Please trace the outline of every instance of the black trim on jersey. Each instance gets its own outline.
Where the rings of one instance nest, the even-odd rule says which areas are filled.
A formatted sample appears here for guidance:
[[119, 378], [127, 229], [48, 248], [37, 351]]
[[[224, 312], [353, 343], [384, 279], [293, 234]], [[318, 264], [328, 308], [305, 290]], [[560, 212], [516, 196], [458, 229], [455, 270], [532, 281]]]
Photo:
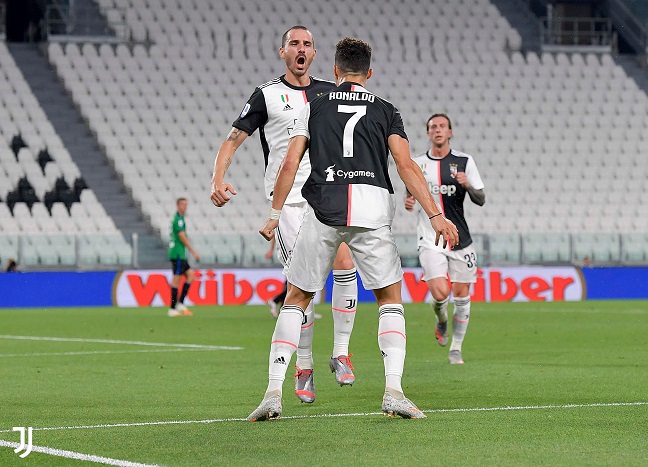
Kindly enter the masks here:
[[[317, 97], [326, 94], [336, 86], [333, 82], [310, 76], [310, 83], [306, 86], [295, 86], [289, 83], [285, 79], [285, 75], [276, 78], [257, 86], [250, 97], [246, 102], [246, 107], [249, 103], [251, 108], [255, 107], [258, 117], [253, 119], [241, 117], [242, 112], [232, 124], [233, 127], [246, 132], [249, 136], [253, 134], [256, 129], [259, 129], [259, 136], [264, 158], [264, 167], [268, 166], [270, 151], [269, 144], [266, 137], [264, 128], [269, 118], [263, 89], [280, 83], [291, 89], [305, 92], [307, 101], [309, 102]], [[252, 106], [255, 102], [258, 106]], [[325, 87], [324, 91], [321, 87]]]
[[283, 81], [282, 77], [278, 77], [269, 81], [258, 86], [259, 89], [262, 89], [271, 85], [279, 83], [281, 81]]
[[453, 250], [459, 250], [467, 247], [473, 243], [467, 222], [464, 215], [464, 203], [467, 191], [462, 185], [458, 183], [451, 170], [451, 166], [454, 166], [456, 172], [465, 172], [468, 161], [467, 157], [455, 154], [451, 149], [447, 155], [441, 158], [434, 157], [429, 149], [425, 154], [429, 160], [440, 163], [441, 180], [439, 181], [441, 185], [453, 186], [457, 189], [453, 195], [440, 193], [442, 201], [444, 216], [455, 224], [459, 233], [459, 244], [454, 247]]

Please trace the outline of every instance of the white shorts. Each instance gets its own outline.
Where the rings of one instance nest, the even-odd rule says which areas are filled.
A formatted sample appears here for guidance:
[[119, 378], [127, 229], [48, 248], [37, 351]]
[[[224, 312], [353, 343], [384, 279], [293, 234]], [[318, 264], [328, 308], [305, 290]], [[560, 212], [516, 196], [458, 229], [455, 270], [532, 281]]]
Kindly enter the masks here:
[[467, 247], [463, 249], [455, 251], [451, 250], [436, 250], [421, 248], [419, 255], [420, 262], [424, 270], [423, 280], [427, 281], [431, 279], [449, 276], [452, 283], [476, 283], [476, 278], [477, 266], [476, 262], [477, 258], [475, 249], [473, 243]]
[[289, 282], [305, 291], [314, 292], [321, 290], [324, 286], [337, 253], [340, 243], [344, 242], [349, 246], [357, 269], [365, 288], [369, 290], [379, 289], [401, 281], [403, 274], [400, 258], [390, 227], [386, 226], [375, 229], [342, 226], [332, 227], [321, 223], [316, 217], [311, 207], [308, 205], [290, 260], [284, 271]]
[[286, 205], [282, 208], [278, 226], [275, 232], [275, 253], [277, 258], [284, 267], [285, 267], [290, 256], [305, 213], [308, 205], [305, 200], [303, 203]]

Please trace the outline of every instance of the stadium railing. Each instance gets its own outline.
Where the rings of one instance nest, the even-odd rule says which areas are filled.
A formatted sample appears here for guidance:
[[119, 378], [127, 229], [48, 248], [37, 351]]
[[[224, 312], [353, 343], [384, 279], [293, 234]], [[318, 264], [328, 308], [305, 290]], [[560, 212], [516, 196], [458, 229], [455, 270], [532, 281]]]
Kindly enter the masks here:
[[[472, 235], [477, 253], [479, 266], [556, 265], [631, 266], [648, 264], [648, 233], [581, 233], [575, 234], [548, 232], [528, 234], [508, 233], [489, 234], [477, 233]], [[128, 239], [119, 234], [54, 235], [34, 234], [2, 234], [0, 238], [0, 264], [6, 264], [9, 259], [16, 259], [23, 270], [40, 270], [147, 269], [166, 268], [168, 264], [167, 258], [159, 255], [161, 240], [160, 236], [134, 234]], [[192, 267], [281, 267], [274, 255], [270, 258], [265, 257], [271, 245], [256, 233], [238, 234], [196, 234], [190, 236], [193, 245], [202, 257], [199, 263], [189, 257]], [[395, 234], [404, 267], [420, 266], [415, 235]]]

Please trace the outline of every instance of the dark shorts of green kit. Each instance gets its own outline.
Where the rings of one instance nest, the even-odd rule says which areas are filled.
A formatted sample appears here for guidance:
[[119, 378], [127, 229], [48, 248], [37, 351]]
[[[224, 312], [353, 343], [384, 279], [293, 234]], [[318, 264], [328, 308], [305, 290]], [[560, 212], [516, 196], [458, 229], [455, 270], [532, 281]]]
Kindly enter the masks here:
[[180, 275], [185, 274], [187, 270], [191, 269], [190, 265], [186, 259], [172, 259], [171, 261], [172, 267], [172, 271], [174, 275]]

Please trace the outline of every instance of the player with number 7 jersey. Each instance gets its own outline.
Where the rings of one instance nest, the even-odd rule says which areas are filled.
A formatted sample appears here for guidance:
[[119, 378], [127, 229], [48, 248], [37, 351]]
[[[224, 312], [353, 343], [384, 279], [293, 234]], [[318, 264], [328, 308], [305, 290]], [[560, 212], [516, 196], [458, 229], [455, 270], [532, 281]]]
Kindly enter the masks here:
[[401, 116], [392, 104], [367, 91], [364, 86], [373, 73], [370, 66], [371, 46], [361, 39], [347, 37], [339, 41], [336, 47], [334, 72], [337, 88], [327, 95], [316, 98], [301, 111], [275, 183], [271, 212], [260, 232], [268, 240], [272, 239], [300, 164], [308, 148], [312, 170], [301, 191], [308, 204], [289, 262], [285, 268], [288, 290], [283, 309], [277, 321], [270, 349], [268, 386], [264, 398], [258, 408], [251, 413], [247, 420], [256, 421], [277, 418], [281, 413], [281, 387], [286, 370], [284, 363], [294, 354], [305, 307], [312, 301], [313, 294], [323, 287], [339, 246], [343, 241], [348, 245], [365, 288], [373, 290], [379, 308], [378, 341], [385, 368], [385, 390], [382, 409], [385, 414], [407, 418], [425, 418], [424, 414], [403, 394], [402, 381], [406, 343], [405, 319], [401, 293], [402, 269], [391, 226], [395, 211], [394, 191], [388, 173], [388, 157], [390, 152], [401, 179], [426, 212], [439, 241], [442, 235], [445, 243], [454, 246], [459, 241], [457, 228], [443, 216], [428, 190], [420, 169], [412, 160]]
[[[388, 173], [388, 138], [392, 133], [407, 139], [400, 113], [393, 104], [367, 91], [363, 86], [350, 82], [341, 84], [336, 90], [314, 100], [302, 112], [295, 126], [294, 134], [301, 134], [308, 137], [311, 157], [311, 173], [302, 190], [302, 194], [312, 207], [319, 221], [330, 226], [349, 226], [375, 228], [392, 224], [395, 212], [394, 191]], [[314, 120], [318, 125], [310, 124]]]

